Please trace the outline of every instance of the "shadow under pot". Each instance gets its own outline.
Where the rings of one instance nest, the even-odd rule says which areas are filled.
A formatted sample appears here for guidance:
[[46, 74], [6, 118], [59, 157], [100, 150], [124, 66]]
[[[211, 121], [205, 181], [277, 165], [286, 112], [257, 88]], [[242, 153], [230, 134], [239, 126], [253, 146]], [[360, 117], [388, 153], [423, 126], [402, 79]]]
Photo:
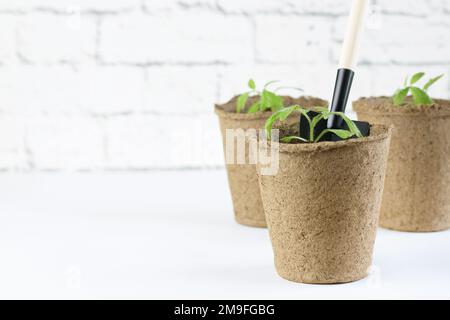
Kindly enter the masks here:
[[270, 148], [279, 148], [279, 169], [275, 175], [261, 175], [262, 165], [257, 164], [257, 170], [260, 177], [260, 187], [273, 249], [276, 269], [280, 276], [290, 281], [315, 284], [328, 284], [345, 283], [359, 280], [367, 276], [372, 260], [373, 249], [379, 217], [391, 131], [389, 127], [373, 125], [369, 137], [335, 142], [325, 142], [310, 144], [270, 144]]
[[393, 106], [392, 98], [384, 97], [375, 98], [363, 98], [355, 102], [353, 106], [360, 120], [394, 126], [392, 140], [387, 168], [386, 181], [381, 210], [380, 225], [385, 228], [401, 231], [418, 232], [429, 232], [445, 230], [450, 228], [450, 100], [436, 100], [432, 106], [414, 106], [411, 100], [407, 100], [407, 104], [400, 106]]
[[[225, 104], [219, 104], [215, 106], [215, 112], [219, 118], [225, 156], [226, 166], [228, 178], [233, 204], [235, 220], [240, 224], [252, 227], [261, 227], [263, 228], [267, 226], [261, 199], [255, 164], [249, 162], [249, 149], [248, 142], [246, 138], [249, 129], [258, 130], [263, 129], [266, 121], [270, 116], [272, 112], [261, 112], [250, 114], [245, 113], [246, 110], [240, 113], [236, 113], [236, 105], [237, 97], [235, 97]], [[322, 106], [328, 106], [327, 102], [318, 98], [308, 97], [292, 98], [285, 95], [283, 104], [287, 106], [297, 104], [307, 107]], [[251, 97], [246, 105], [250, 105], [256, 101], [257, 97]], [[227, 145], [227, 131], [232, 138], [228, 139], [228, 148]]]

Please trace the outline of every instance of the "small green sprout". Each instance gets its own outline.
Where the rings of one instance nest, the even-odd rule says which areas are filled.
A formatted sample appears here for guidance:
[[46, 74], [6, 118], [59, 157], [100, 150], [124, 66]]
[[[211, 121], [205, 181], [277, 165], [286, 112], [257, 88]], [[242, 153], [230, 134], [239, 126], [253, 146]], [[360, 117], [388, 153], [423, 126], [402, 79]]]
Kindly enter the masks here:
[[249, 91], [242, 94], [238, 97], [236, 105], [236, 112], [240, 113], [246, 108], [249, 98], [253, 96], [258, 96], [259, 100], [250, 105], [246, 112], [250, 114], [258, 112], [263, 112], [269, 110], [276, 112], [284, 107], [284, 101], [283, 97], [278, 95], [277, 92], [283, 89], [295, 89], [301, 91], [303, 90], [297, 88], [283, 87], [279, 87], [274, 90], [269, 90], [269, 87], [274, 84], [280, 81], [271, 81], [265, 84], [262, 91], [257, 90], [255, 82], [252, 78], [248, 82]]
[[[315, 107], [311, 109], [307, 109], [298, 105], [292, 106], [281, 109], [274, 113], [266, 122], [265, 127], [266, 135], [270, 140], [271, 132], [276, 121], [284, 121], [293, 113], [299, 113], [305, 117], [309, 124], [310, 130], [308, 139], [297, 136], [291, 136], [283, 137], [280, 141], [283, 143], [290, 143], [294, 141], [297, 141], [305, 143], [315, 143], [320, 141], [327, 133], [333, 133], [342, 139], [348, 139], [355, 136], [359, 138], [363, 137], [360, 131], [354, 122], [341, 112], [332, 112], [323, 107]], [[322, 119], [327, 120], [332, 115], [336, 115], [341, 117], [346, 123], [349, 129], [350, 130], [334, 129], [324, 129], [315, 139], [314, 134], [315, 127]], [[312, 117], [308, 114], [312, 111], [318, 113], [316, 116]]]
[[415, 105], [423, 105], [427, 106], [432, 104], [434, 102], [428, 94], [428, 89], [445, 75], [443, 74], [429, 80], [423, 87], [424, 88], [420, 88], [415, 84], [425, 76], [425, 72], [420, 72], [413, 75], [411, 79], [408, 84], [408, 78], [405, 79], [404, 86], [396, 91], [393, 96], [393, 102], [395, 106], [402, 105], [410, 92], [411, 92], [413, 99]]

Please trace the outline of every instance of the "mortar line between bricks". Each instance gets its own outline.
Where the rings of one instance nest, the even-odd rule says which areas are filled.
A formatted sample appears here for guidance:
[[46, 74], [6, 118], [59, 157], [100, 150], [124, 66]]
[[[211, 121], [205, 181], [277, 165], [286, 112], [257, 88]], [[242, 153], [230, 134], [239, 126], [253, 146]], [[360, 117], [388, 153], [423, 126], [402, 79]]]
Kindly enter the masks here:
[[38, 113], [28, 114], [22, 112], [18, 113], [5, 109], [0, 109], [0, 115], [5, 116], [17, 117], [42, 118], [46, 118], [50, 119], [55, 118], [76, 118], [107, 119], [105, 120], [111, 119], [131, 117], [139, 116], [156, 117], [175, 117], [189, 118], [210, 116], [214, 115], [212, 110], [203, 112], [181, 112], [175, 113], [154, 111], [150, 110], [131, 111], [127, 111], [112, 113], [108, 113], [90, 112], [82, 111], [69, 113], [65, 112], [56, 113], [54, 112], [49, 112], [49, 110], [42, 110]]
[[103, 21], [103, 16], [96, 16], [95, 21], [95, 35], [96, 37], [95, 42], [94, 55], [94, 59], [97, 65], [99, 65], [101, 61], [100, 51], [101, 45], [101, 36], [102, 34], [101, 29]]
[[[0, 10], [0, 15], [19, 15], [23, 16], [37, 14], [46, 14], [58, 16], [67, 16], [75, 14], [65, 9], [58, 9], [47, 7], [36, 7], [30, 9], [22, 10], [24, 9], [10, 10]], [[137, 9], [128, 8], [130, 9], [107, 10], [83, 9], [80, 10], [80, 14], [85, 15], [96, 15], [113, 16], [117, 16], [122, 14], [137, 13], [141, 12], [141, 10], [136, 8]], [[75, 8], [80, 6], [73, 5], [75, 6], [67, 6], [67, 8]]]
[[31, 171], [33, 171], [36, 167], [35, 165], [33, 152], [29, 145], [28, 140], [29, 139], [28, 137], [29, 135], [27, 126], [26, 128], [25, 126], [24, 131], [23, 140], [24, 150], [26, 158], [26, 162], [28, 167], [27, 169]]
[[[335, 35], [336, 29], [337, 18], [333, 18], [331, 22], [329, 27], [330, 37], [334, 43], [333, 39], [334, 35]], [[333, 44], [330, 44], [329, 49], [328, 47], [329, 52], [328, 53], [329, 61], [330, 65], [332, 63], [338, 63], [333, 60], [334, 56], [333, 51]]]
[[19, 10], [0, 10], [0, 15], [4, 15], [19, 16], [23, 16], [28, 14], [27, 12]]
[[[226, 16], [245, 16], [249, 17], [260, 16], [289, 17], [325, 17], [338, 18], [347, 16], [347, 12], [335, 13], [311, 11], [291, 11], [275, 10], [267, 11], [263, 10], [247, 11], [227, 11], [219, 6], [195, 5], [193, 6], [180, 4], [179, 7], [163, 11], [164, 14], [175, 14], [198, 10], [198, 9], [205, 10], [205, 12], [220, 14]], [[153, 16], [160, 16], [161, 12], [152, 12], [148, 10], [144, 4], [133, 8], [126, 8], [109, 10], [89, 9], [81, 9], [80, 13], [84, 15], [118, 16], [124, 14], [140, 13]], [[31, 15], [37, 13], [49, 14], [65, 16], [74, 14], [66, 10], [49, 7], [35, 7], [28, 9], [4, 9], [0, 10], [0, 15]], [[425, 18], [434, 16], [432, 13], [420, 14], [383, 10], [381, 15], [391, 16]], [[440, 11], [444, 15], [450, 15], [450, 11], [444, 10]], [[68, 6], [69, 8], [78, 6]]]
[[131, 167], [126, 166], [122, 167], [113, 168], [115, 167], [104, 168], [103, 172], [109, 172], [113, 173], [115, 172], [119, 173], [132, 172], [152, 172], [161, 171], [166, 172], [189, 171], [196, 171], [200, 170], [205, 171], [216, 171], [225, 169], [225, 165], [219, 165], [215, 166], [191, 166], [169, 167]]
[[[450, 64], [450, 62], [444, 62], [446, 61], [438, 62], [419, 62], [401, 63], [397, 61], [381, 62], [372, 62], [365, 60], [361, 60], [363, 61], [358, 62], [358, 66], [371, 67], [386, 67], [390, 66], [407, 67], [429, 67], [442, 66], [446, 66]], [[337, 61], [333, 59], [332, 63], [337, 63]]]
[[187, 67], [196, 67], [219, 66], [236, 66], [240, 64], [236, 64], [224, 61], [199, 62], [190, 62], [186, 61], [186, 62], [181, 61], [177, 62], [176, 61], [172, 62], [136, 62], [134, 63], [117, 61], [119, 62], [106, 62], [101, 60], [99, 63], [99, 66], [112, 67], [118, 66], [127, 67], [137, 67], [141, 68], [156, 67], [178, 66]]
[[55, 174], [68, 173], [82, 174], [101, 173], [115, 174], [132, 173], [145, 173], [168, 172], [179, 172], [202, 171], [208, 172], [211, 171], [221, 171], [225, 170], [225, 165], [207, 166], [191, 166], [169, 167], [131, 167], [126, 165], [114, 167], [113, 166], [107, 167], [108, 166], [103, 167], [93, 166], [90, 168], [59, 169], [53, 168], [40, 168], [38, 167], [33, 169], [25, 168], [10, 168], [0, 167], [0, 174], [19, 173], [19, 174], [23, 173], [27, 174], [32, 172], [35, 173]]
[[[155, 111], [141, 111], [137, 112], [129, 111], [130, 112], [109, 113], [111, 114], [92, 113], [84, 114], [85, 116], [94, 118], [95, 119], [101, 119], [99, 118], [109, 119], [122, 118], [140, 116], [164, 117], [173, 117], [192, 118], [199, 117], [210, 116], [214, 115], [212, 111], [208, 112], [176, 113], [167, 113]], [[69, 117], [73, 115], [67, 115]]]
[[219, 101], [221, 96], [222, 88], [221, 84], [223, 77], [222, 73], [221, 72], [217, 70], [216, 73], [215, 82], [216, 80], [215, 89], [215, 101]]

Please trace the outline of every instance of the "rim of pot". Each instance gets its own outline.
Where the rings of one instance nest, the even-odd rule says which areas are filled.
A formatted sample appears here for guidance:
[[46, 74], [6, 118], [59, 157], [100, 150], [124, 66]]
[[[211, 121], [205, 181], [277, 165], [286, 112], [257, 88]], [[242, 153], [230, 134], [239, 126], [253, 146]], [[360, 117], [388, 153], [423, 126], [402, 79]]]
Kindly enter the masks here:
[[342, 141], [332, 142], [306, 143], [293, 144], [279, 143], [279, 151], [282, 153], [315, 153], [337, 149], [342, 148], [353, 147], [369, 143], [376, 142], [388, 139], [392, 135], [393, 126], [390, 126], [374, 124], [375, 125], [371, 125], [371, 134], [369, 137], [365, 137], [356, 139], [350, 139]]
[[395, 106], [392, 102], [392, 97], [381, 96], [379, 97], [363, 97], [353, 102], [353, 110], [358, 113], [361, 113], [379, 115], [406, 116], [435, 117], [450, 116], [450, 100], [440, 99], [433, 99], [434, 103], [428, 106], [417, 106], [410, 103], [400, 106]]
[[[228, 119], [239, 120], [252, 120], [267, 119], [272, 113], [271, 111], [257, 112], [252, 114], [244, 113], [239, 113], [227, 111], [226, 112], [226, 108], [232, 105], [234, 111], [236, 100], [238, 96], [236, 96], [227, 102], [222, 104], [215, 104], [215, 113], [222, 118]], [[328, 102], [322, 99], [316, 97], [308, 96], [301, 96], [296, 98], [289, 96], [283, 96], [283, 97], [296, 102], [292, 104], [306, 104], [309, 106], [328, 106]]]

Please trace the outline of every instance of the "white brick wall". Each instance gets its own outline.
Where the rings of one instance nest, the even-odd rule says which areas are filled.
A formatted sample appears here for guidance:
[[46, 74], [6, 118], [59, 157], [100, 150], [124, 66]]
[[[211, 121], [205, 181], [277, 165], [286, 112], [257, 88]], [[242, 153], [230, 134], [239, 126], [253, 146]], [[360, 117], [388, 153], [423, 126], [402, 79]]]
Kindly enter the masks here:
[[13, 169], [16, 170], [20, 170], [27, 169], [28, 167], [25, 140], [25, 122], [23, 119], [2, 113], [0, 117], [0, 171], [5, 171]]
[[101, 59], [108, 63], [151, 64], [156, 63], [196, 63], [200, 64], [220, 62], [239, 63], [249, 62], [253, 59], [252, 48], [252, 35], [251, 22], [244, 17], [228, 16], [217, 13], [206, 11], [192, 13], [184, 12], [161, 16], [151, 16], [141, 13], [126, 14], [102, 20], [100, 32], [101, 37], [99, 50]]
[[25, 12], [33, 10], [50, 11], [60, 13], [65, 13], [80, 9], [84, 12], [108, 13], [136, 9], [141, 6], [141, 0], [3, 0], [0, 4], [0, 10], [7, 12]]
[[[306, 94], [329, 99], [334, 81], [335, 71], [351, 0], [1, 0], [0, 5], [0, 171], [67, 170], [136, 170], [210, 168], [221, 166], [223, 162], [217, 120], [213, 112], [213, 103], [227, 100], [244, 89], [248, 78], [252, 77], [260, 84], [275, 79], [284, 80], [285, 84], [303, 88]], [[450, 0], [377, 0], [372, 8], [375, 13], [364, 36], [357, 76], [352, 96], [390, 95], [407, 75], [420, 70], [432, 74], [447, 73], [447, 77], [433, 88], [433, 96], [450, 98]]]
[[146, 86], [144, 91], [145, 97], [145, 111], [155, 113], [192, 115], [199, 114], [208, 114], [216, 101], [217, 81], [218, 76], [216, 67], [206, 66], [164, 66], [156, 67], [146, 68]]
[[7, 16], [2, 16], [0, 20], [0, 37], [2, 44], [0, 47], [0, 63], [3, 65], [9, 63], [14, 60], [16, 52], [16, 40], [17, 20], [15, 17]]
[[95, 18], [84, 16], [82, 17], [77, 15], [69, 16], [49, 14], [42, 13], [33, 15], [32, 19], [27, 15], [18, 18], [17, 35], [17, 53], [24, 61], [34, 64], [53, 64], [65, 62], [70, 63], [81, 63], [84, 59], [95, 56], [96, 32]]
[[330, 53], [329, 48], [331, 40], [330, 35], [331, 27], [327, 21], [331, 18], [321, 17], [304, 17], [292, 16], [288, 17], [284, 16], [265, 16], [256, 17], [256, 58], [258, 62], [265, 63], [276, 63], [280, 64], [301, 63], [316, 63], [320, 61], [328, 62]]
[[30, 165], [31, 169], [37, 168], [45, 170], [58, 170], [62, 168], [86, 170], [94, 169], [104, 165], [104, 138], [102, 122], [95, 118], [78, 115], [76, 116], [58, 116], [52, 116], [52, 121], [50, 122], [47, 116], [39, 116], [28, 119], [25, 137], [25, 141], [29, 155], [31, 159]]

